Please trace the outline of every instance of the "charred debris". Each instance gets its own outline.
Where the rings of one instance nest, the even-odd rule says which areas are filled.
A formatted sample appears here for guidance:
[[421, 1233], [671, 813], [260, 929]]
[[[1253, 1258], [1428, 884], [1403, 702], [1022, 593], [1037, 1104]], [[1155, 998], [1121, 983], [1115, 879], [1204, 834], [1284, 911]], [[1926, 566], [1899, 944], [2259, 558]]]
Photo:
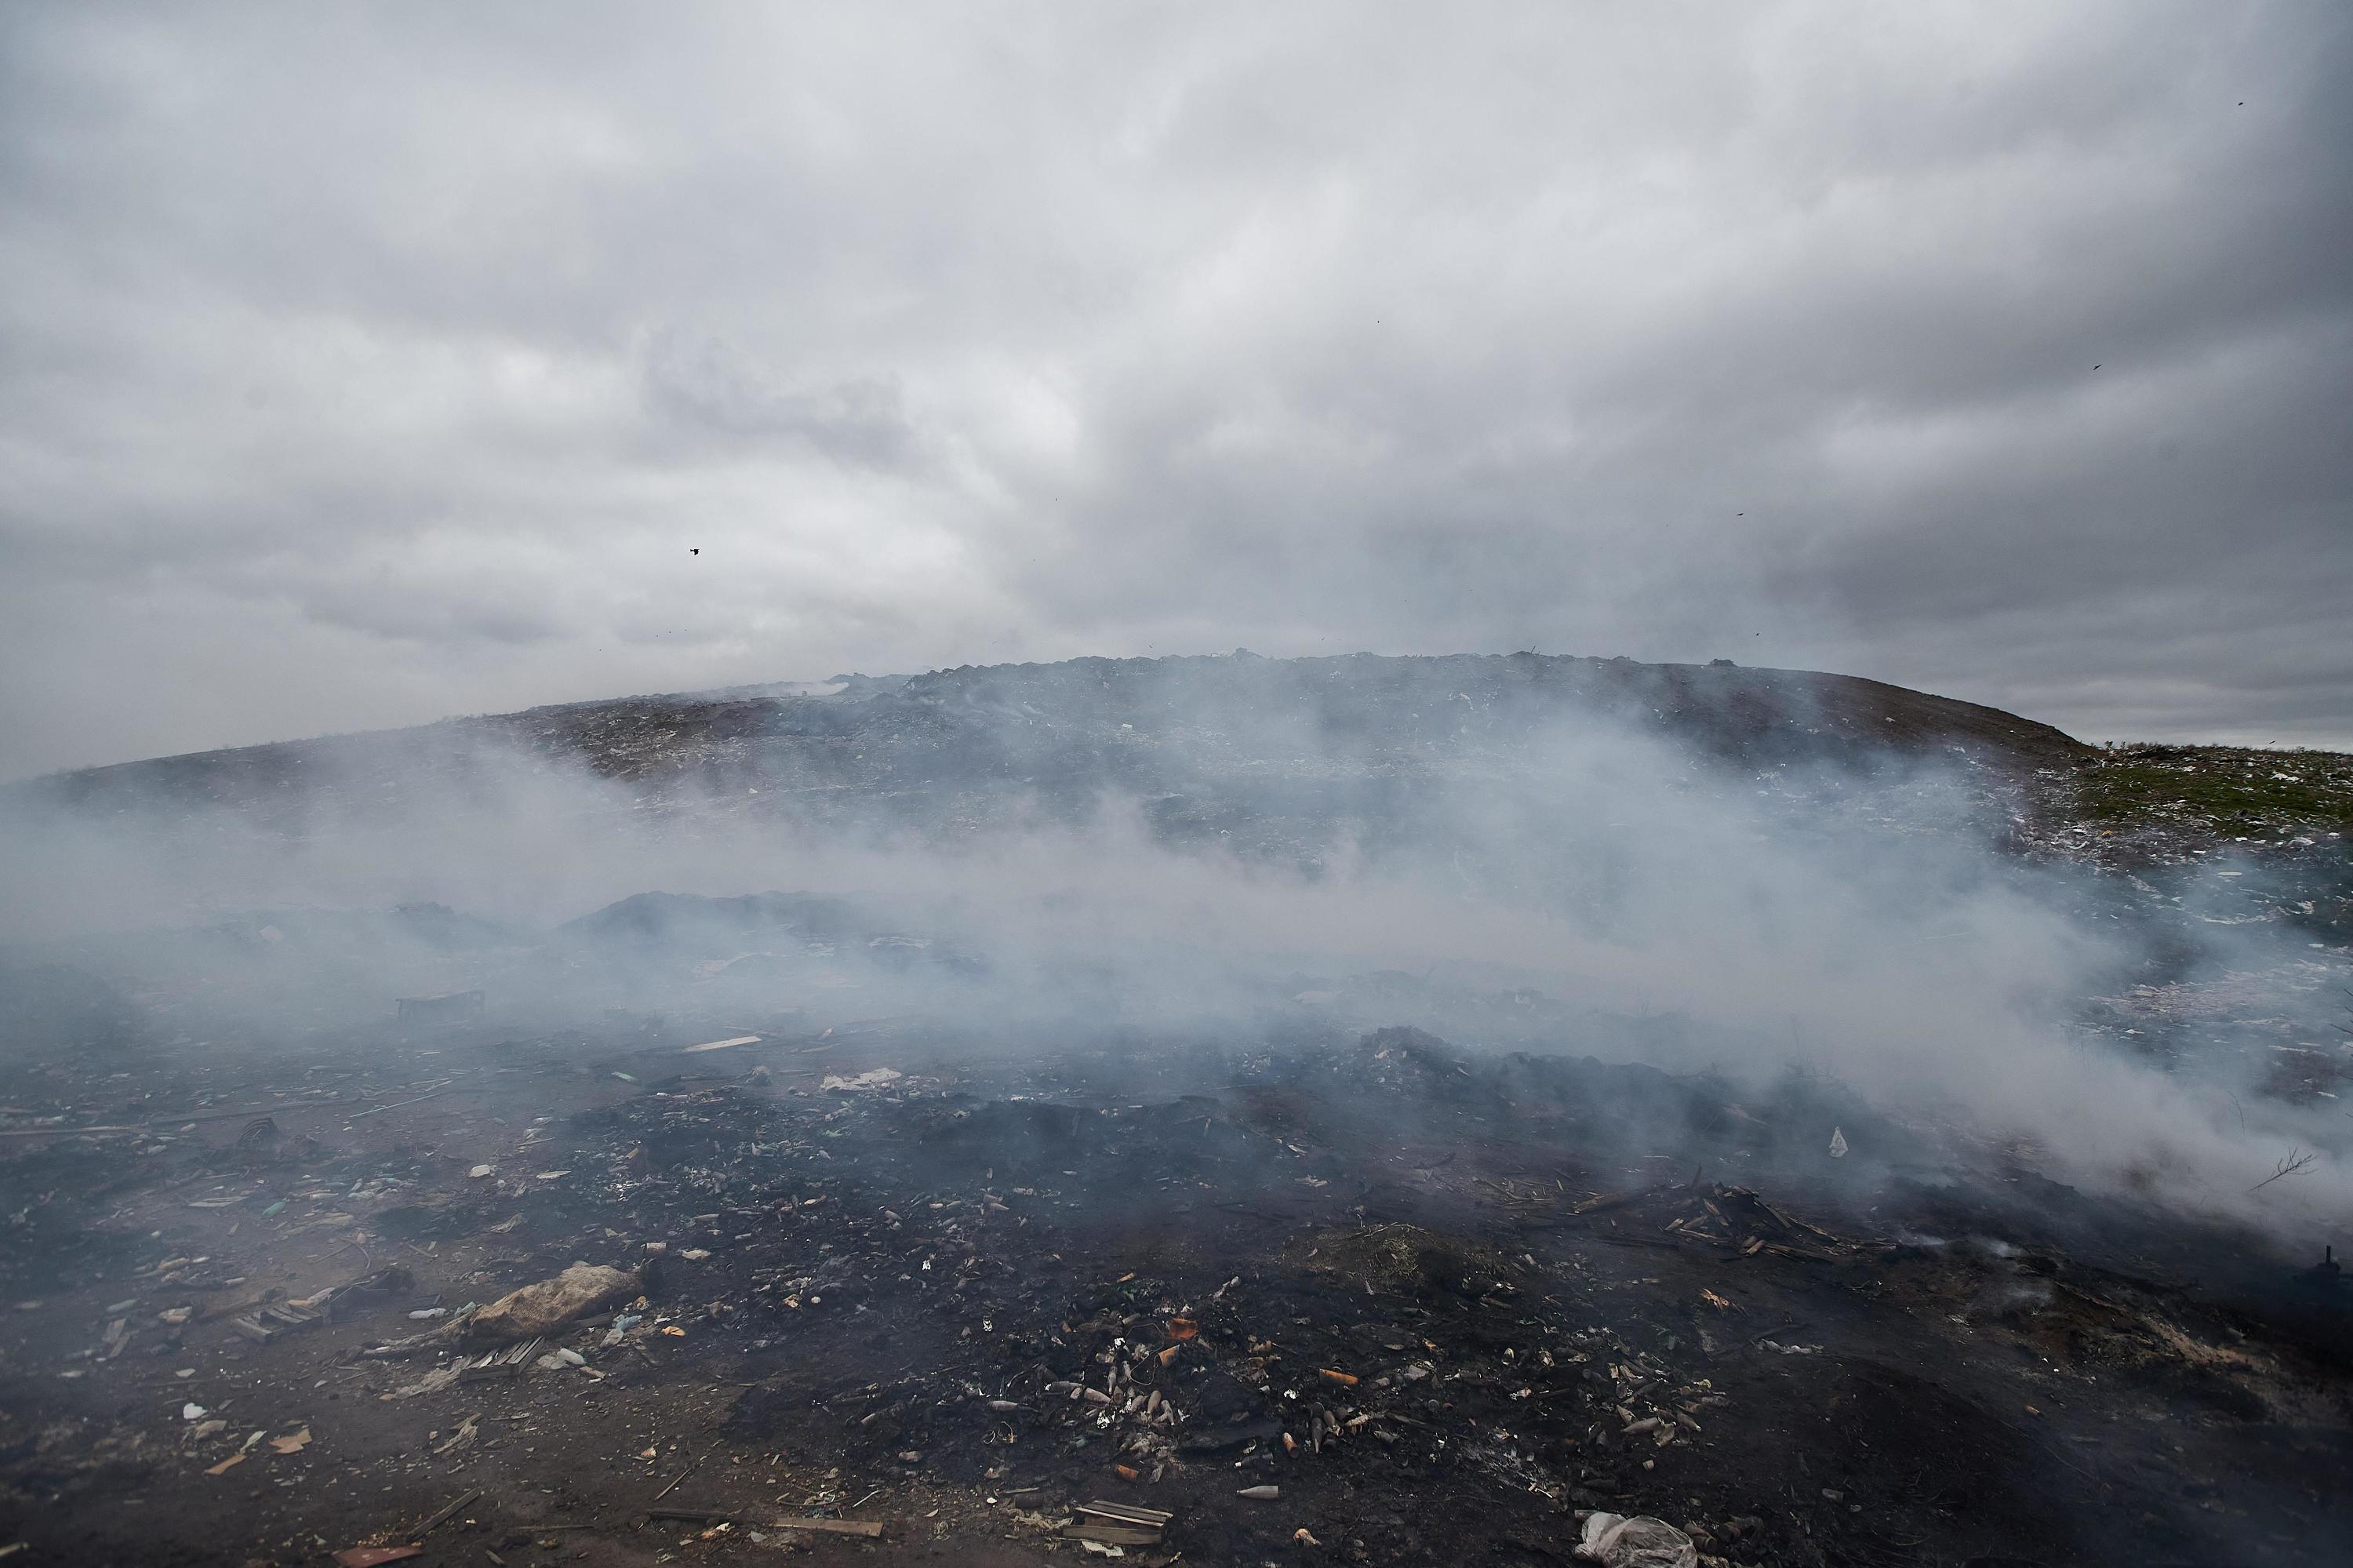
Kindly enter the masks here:
[[1904, 1136], [1831, 1084], [1792, 1076], [1767, 1096], [1588, 1058], [1468, 1055], [1414, 1030], [1270, 1039], [1248, 1048], [1103, 1037], [1025, 1050], [913, 1026], [702, 1031], [617, 1019], [606, 1033], [543, 1040], [383, 1026], [362, 1052], [313, 1073], [220, 1051], [131, 1090], [91, 1060], [47, 1063], [11, 1086], [75, 1111], [0, 1156], [9, 1207], [0, 1461], [8, 1536], [57, 1561], [311, 1562], [415, 1548], [445, 1562], [758, 1562], [783, 1552], [973, 1561], [1567, 1562], [1612, 1542], [1698, 1563], [2335, 1562], [2344, 1540], [2348, 1300], [2336, 1277], [2250, 1255], [2242, 1241], [2003, 1172], [1907, 1171]]

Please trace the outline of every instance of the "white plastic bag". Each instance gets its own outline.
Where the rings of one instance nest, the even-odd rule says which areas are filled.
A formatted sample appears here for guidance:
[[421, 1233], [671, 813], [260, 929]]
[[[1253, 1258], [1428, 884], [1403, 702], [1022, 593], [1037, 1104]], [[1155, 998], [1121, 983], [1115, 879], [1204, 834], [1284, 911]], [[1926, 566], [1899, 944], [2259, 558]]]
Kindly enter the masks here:
[[1649, 1515], [1628, 1517], [1596, 1511], [1585, 1520], [1583, 1538], [1576, 1555], [1603, 1564], [1605, 1568], [1697, 1568], [1697, 1552], [1693, 1542], [1683, 1531]]

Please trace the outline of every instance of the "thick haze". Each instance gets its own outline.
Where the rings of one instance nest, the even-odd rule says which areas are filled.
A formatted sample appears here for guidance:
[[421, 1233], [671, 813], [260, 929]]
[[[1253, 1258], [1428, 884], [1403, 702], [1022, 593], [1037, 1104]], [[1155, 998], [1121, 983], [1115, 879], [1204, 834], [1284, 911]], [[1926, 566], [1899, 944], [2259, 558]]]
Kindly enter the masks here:
[[2353, 742], [2353, 9], [2044, 3], [2015, 6], [892, 8], [9, 6], [0, 27], [0, 774], [636, 691], [1094, 652], [1538, 650], [1839, 668], [2018, 709], [2085, 736]]

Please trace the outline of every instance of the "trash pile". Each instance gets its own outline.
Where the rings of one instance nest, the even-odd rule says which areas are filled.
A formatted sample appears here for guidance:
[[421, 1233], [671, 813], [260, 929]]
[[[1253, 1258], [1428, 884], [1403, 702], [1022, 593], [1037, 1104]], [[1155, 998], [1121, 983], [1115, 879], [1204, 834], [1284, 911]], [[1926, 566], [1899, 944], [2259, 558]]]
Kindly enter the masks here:
[[[1802, 1084], [1735, 1104], [1715, 1083], [1569, 1058], [1478, 1057], [1412, 1031], [1243, 1042], [1231, 1050], [995, 1053], [912, 1029], [807, 1034], [683, 1022], [666, 1041], [619, 1020], [596, 1046], [441, 1033], [380, 1048], [326, 1090], [261, 1059], [205, 1058], [239, 1093], [159, 1081], [137, 1114], [100, 1065], [51, 1063], [8, 1092], [47, 1122], [0, 1155], [0, 1215], [57, 1247], [0, 1257], [13, 1310], [0, 1313], [0, 1538], [59, 1561], [129, 1560], [166, 1541], [185, 1562], [541, 1561], [598, 1542], [673, 1563], [762, 1561], [778, 1552], [1020, 1549], [1075, 1560], [1764, 1565], [2031, 1555], [2066, 1539], [2073, 1562], [2196, 1555], [2217, 1530], [2184, 1475], [2255, 1476], [2316, 1519], [2346, 1506], [2325, 1484], [2347, 1384], [2315, 1345], [2346, 1310], [2338, 1277], [2308, 1268], [2266, 1308], [2202, 1307], [2172, 1286], [2106, 1273], [2025, 1227], [2008, 1176], [1845, 1196], [1903, 1138], [1831, 1086]], [[2109, 1249], [2153, 1245], [2122, 1210], [2103, 1213]]]

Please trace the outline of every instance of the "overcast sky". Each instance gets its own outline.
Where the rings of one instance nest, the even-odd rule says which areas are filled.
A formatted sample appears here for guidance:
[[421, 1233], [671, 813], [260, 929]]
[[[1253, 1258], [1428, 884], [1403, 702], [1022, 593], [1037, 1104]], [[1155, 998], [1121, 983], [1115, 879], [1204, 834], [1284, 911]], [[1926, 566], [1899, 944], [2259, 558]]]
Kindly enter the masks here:
[[544, 5], [8, 6], [0, 11], [0, 775], [624, 693], [1092, 653], [1546, 651], [1836, 668], [2012, 707], [2087, 736], [2353, 744], [2353, 6], [2035, 3], [2013, 5]]

